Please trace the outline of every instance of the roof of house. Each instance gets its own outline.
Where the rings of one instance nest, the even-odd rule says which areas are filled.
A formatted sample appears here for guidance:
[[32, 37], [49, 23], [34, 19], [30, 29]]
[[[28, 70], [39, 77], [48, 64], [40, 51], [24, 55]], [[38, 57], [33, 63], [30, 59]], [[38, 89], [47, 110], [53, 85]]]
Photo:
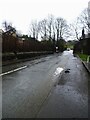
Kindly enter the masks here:
[[[86, 34], [85, 34], [84, 38], [90, 38], [90, 33]], [[81, 39], [83, 39], [83, 36], [81, 36]]]

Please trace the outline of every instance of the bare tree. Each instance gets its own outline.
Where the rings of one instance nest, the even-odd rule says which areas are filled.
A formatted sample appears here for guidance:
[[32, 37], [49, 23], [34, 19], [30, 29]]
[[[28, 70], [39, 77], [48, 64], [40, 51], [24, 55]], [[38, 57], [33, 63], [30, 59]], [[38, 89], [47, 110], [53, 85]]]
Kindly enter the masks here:
[[53, 15], [49, 15], [48, 18], [47, 24], [49, 36], [49, 40], [51, 41], [52, 39], [52, 35], [54, 22], [54, 16]]
[[56, 36], [56, 32], [55, 25], [55, 20], [52, 22], [54, 22], [52, 26], [52, 30], [53, 32], [52, 37], [55, 41]]
[[47, 38], [47, 19], [43, 19], [43, 20], [39, 22], [39, 26], [40, 30], [39, 28], [40, 32], [40, 33], [43, 39], [46, 40]]
[[87, 9], [84, 9], [78, 18], [80, 22], [80, 23], [82, 26], [83, 27], [87, 30], [85, 31], [89, 31], [90, 29], [90, 19], [89, 21], [90, 17], [90, 9], [89, 8], [85, 8]]
[[38, 23], [40, 22], [36, 23], [36, 39], [38, 40], [40, 29], [40, 23]]
[[70, 23], [69, 29], [70, 27], [70, 32], [69, 33], [71, 37], [72, 35], [73, 39], [80, 40], [80, 35], [81, 37], [82, 33], [81, 34], [83, 27], [87, 33], [89, 32], [90, 28], [90, 20], [89, 19], [90, 15], [89, 17], [90, 11], [90, 9], [86, 8], [87, 9], [84, 9], [81, 13], [79, 17], [77, 17], [77, 18], [71, 25]]
[[56, 18], [56, 20], [55, 24], [57, 37], [57, 41], [62, 38], [63, 38], [63, 36], [67, 33], [68, 27], [66, 20], [63, 20], [65, 19], [58, 17], [60, 18]]
[[40, 31], [42, 38], [46, 40], [47, 39], [49, 39], [51, 42], [52, 39], [54, 27], [53, 28], [54, 24], [54, 16], [53, 15], [49, 15], [47, 19], [42, 19], [44, 20], [40, 21]]
[[30, 33], [33, 38], [35, 38], [36, 30], [36, 26], [35, 25], [36, 23], [32, 21], [30, 27]]
[[35, 19], [35, 21], [32, 21], [30, 27], [30, 34], [33, 38], [38, 39], [38, 36], [40, 28], [38, 23]]
[[16, 31], [15, 27], [12, 26], [12, 23], [7, 23], [9, 22], [5, 21], [2, 23], [5, 30], [5, 34], [6, 33], [10, 35], [13, 35], [11, 34], [16, 33]]
[[79, 40], [80, 39], [82, 27], [79, 22], [79, 21], [78, 17], [73, 23], [69, 25], [69, 33], [70, 37], [76, 40]]
[[53, 42], [54, 39], [55, 41], [57, 37], [57, 40], [61, 39], [62, 37], [66, 37], [65, 36], [68, 32], [68, 26], [66, 20], [60, 17], [55, 19], [53, 15], [49, 15], [47, 19], [44, 19], [40, 21], [37, 23], [36, 21], [32, 21], [30, 29], [30, 32], [33, 37], [36, 38], [37, 35], [37, 38], [39, 33], [41, 37], [41, 38], [45, 40], [49, 40], [49, 41]]
[[57, 35], [57, 42], [59, 39], [59, 30], [60, 26], [59, 28], [60, 24], [59, 18], [57, 18], [55, 22], [55, 24]]

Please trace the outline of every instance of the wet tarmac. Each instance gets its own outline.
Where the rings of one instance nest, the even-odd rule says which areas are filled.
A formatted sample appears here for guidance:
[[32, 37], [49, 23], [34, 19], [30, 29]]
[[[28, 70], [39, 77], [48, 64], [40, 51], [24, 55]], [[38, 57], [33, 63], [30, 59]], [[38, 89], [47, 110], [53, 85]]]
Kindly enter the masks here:
[[88, 86], [88, 82], [90, 79], [90, 77], [86, 70], [83, 66], [80, 60], [75, 57], [72, 56], [74, 55], [70, 55], [69, 60], [67, 62], [66, 67], [61, 77], [58, 82], [57, 86], [53, 89], [51, 93], [48, 97], [42, 108], [37, 116], [39, 118], [88, 118]]
[[[56, 54], [45, 57], [32, 61], [30, 61], [19, 63], [12, 65], [6, 66], [3, 68], [3, 72], [7, 72], [20, 67], [27, 66], [26, 68], [16, 71], [13, 72], [2, 76], [2, 114], [3, 118], [34, 118], [38, 117], [39, 118], [43, 117], [44, 118], [49, 117], [51, 118], [56, 117], [60, 118], [65, 117], [87, 117], [88, 115], [88, 83], [89, 77], [87, 72], [79, 60], [75, 57], [73, 57], [72, 51], [66, 51], [62, 54]], [[67, 69], [69, 72], [64, 73]]]

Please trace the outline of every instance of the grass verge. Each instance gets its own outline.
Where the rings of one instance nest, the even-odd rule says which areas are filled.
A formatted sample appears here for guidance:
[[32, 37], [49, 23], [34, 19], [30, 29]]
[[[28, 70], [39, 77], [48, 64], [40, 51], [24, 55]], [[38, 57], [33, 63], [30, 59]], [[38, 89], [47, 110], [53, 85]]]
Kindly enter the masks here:
[[87, 61], [88, 55], [84, 54], [78, 53], [78, 55], [83, 61]]

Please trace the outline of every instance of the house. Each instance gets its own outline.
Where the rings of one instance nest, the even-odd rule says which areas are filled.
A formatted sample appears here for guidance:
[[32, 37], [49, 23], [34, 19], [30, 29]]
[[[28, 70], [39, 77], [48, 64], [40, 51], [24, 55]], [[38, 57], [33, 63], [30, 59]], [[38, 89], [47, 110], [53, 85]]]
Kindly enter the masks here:
[[74, 52], [80, 52], [81, 53], [90, 55], [90, 33], [86, 34], [83, 33], [83, 29], [82, 31], [82, 35], [79, 40], [75, 45], [74, 48]]
[[3, 32], [4, 34], [4, 32], [1, 28], [0, 30], [0, 34], [1, 36]]

